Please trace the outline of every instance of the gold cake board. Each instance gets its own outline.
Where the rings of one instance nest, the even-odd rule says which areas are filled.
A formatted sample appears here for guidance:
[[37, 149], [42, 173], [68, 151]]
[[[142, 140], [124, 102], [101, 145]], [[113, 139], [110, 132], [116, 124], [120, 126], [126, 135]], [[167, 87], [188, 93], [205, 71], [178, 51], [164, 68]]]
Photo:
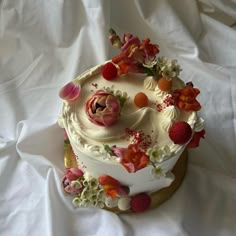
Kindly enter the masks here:
[[[171, 184], [171, 185], [151, 194], [150, 196], [151, 198], [151, 204], [149, 209], [155, 208], [157, 207], [169, 199], [180, 186], [185, 176], [185, 175], [187, 168], [188, 157], [187, 150], [185, 150], [181, 155], [174, 167], [172, 171], [175, 177], [174, 181]], [[66, 168], [70, 167], [77, 166], [77, 163], [74, 156], [72, 149], [70, 145], [64, 147], [64, 163]], [[130, 210], [124, 211], [119, 210], [117, 207], [113, 208], [107, 208], [105, 207], [104, 209], [111, 211], [115, 213], [133, 213]]]

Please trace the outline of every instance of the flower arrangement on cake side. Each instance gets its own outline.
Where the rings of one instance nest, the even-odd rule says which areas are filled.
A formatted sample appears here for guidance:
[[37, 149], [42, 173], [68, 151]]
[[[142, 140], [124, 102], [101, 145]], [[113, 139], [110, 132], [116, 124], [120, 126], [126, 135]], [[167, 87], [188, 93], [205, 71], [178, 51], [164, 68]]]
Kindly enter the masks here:
[[[121, 39], [112, 28], [109, 37], [112, 46], [120, 50], [120, 53], [103, 65], [101, 72], [103, 78], [109, 82], [128, 74], [145, 74], [146, 76], [143, 82], [144, 88], [153, 92], [157, 96], [165, 94], [164, 103], [150, 104], [149, 98], [145, 91], [140, 91], [131, 99], [126, 92], [117, 91], [110, 87], [99, 88], [87, 99], [84, 107], [84, 111], [88, 120], [97, 126], [101, 126], [107, 129], [111, 128], [118, 123], [124, 105], [129, 101], [139, 109], [151, 106], [157, 112], [161, 112], [168, 107], [174, 107], [176, 114], [178, 110], [186, 112], [193, 111], [198, 111], [202, 108], [200, 104], [197, 100], [197, 97], [200, 92], [190, 81], [181, 88], [174, 88], [173, 83], [174, 79], [178, 79], [181, 69], [176, 60], [172, 60], [162, 57], [157, 57], [159, 50], [158, 45], [151, 43], [149, 38], [142, 40], [135, 36], [129, 33], [125, 33]], [[121, 211], [143, 212], [149, 208], [152, 201], [149, 192], [144, 192], [133, 195], [130, 195], [129, 186], [124, 185], [111, 176], [104, 174], [95, 179], [91, 173], [85, 173], [78, 165], [67, 166], [66, 173], [62, 181], [65, 191], [74, 196], [73, 204], [77, 207], [95, 207], [112, 209], [117, 208]], [[127, 146], [103, 145], [104, 151], [107, 155], [116, 159], [125, 169], [128, 173], [133, 174], [150, 165], [152, 166], [152, 174], [157, 180], [169, 174], [162, 169], [160, 163], [174, 156], [175, 154], [168, 145], [163, 145], [155, 144], [150, 135], [141, 130], [125, 128], [125, 137], [132, 142]], [[185, 121], [176, 121], [172, 120], [167, 125], [169, 139], [176, 145], [184, 145], [188, 148], [194, 148], [199, 146], [200, 140], [205, 134], [205, 130], [201, 129], [193, 131], [190, 125]], [[72, 81], [65, 86], [60, 91], [59, 96], [69, 103], [79, 99], [82, 89], [80, 85]], [[67, 135], [65, 139], [65, 144], [70, 143]], [[75, 155], [74, 158], [80, 158]], [[199, 123], [203, 122], [199, 119]]]

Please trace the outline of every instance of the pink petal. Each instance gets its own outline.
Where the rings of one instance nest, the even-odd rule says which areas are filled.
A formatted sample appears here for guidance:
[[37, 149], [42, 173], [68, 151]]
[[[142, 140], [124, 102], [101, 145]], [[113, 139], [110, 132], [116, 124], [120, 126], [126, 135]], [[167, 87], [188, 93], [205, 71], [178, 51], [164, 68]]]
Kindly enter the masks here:
[[116, 115], [115, 117], [110, 114], [104, 114], [101, 118], [105, 126], [109, 126], [113, 124], [114, 124], [117, 119]]
[[83, 171], [78, 168], [71, 167], [73, 168], [70, 168], [71, 173], [79, 177], [82, 176], [83, 176]]
[[75, 85], [73, 82], [71, 82], [66, 85], [60, 90], [59, 95], [62, 99], [66, 100], [71, 101], [75, 99], [79, 96], [81, 90], [80, 86]]
[[135, 173], [136, 171], [135, 167], [133, 163], [122, 163], [122, 165], [126, 168], [129, 173]]
[[113, 147], [111, 148], [114, 153], [117, 157], [123, 158], [124, 155], [127, 150], [127, 148], [121, 148]]
[[115, 112], [119, 112], [120, 110], [120, 105], [116, 98], [113, 96], [108, 96], [106, 102], [106, 107], [111, 111]]

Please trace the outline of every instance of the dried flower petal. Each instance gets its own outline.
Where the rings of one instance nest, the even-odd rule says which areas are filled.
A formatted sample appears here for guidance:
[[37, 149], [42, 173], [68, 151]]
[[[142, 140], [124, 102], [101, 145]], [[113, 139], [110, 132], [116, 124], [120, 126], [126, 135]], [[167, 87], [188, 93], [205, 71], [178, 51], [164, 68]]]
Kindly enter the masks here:
[[60, 90], [59, 95], [62, 99], [69, 101], [72, 101], [79, 97], [81, 89], [81, 87], [80, 86], [75, 84], [72, 82], [71, 82], [67, 84]]

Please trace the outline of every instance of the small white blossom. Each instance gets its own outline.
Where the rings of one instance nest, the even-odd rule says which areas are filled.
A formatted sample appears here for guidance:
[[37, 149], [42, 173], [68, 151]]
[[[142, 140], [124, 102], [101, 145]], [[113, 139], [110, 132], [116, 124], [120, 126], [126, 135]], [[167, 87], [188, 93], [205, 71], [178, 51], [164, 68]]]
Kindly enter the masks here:
[[80, 207], [90, 207], [94, 206], [93, 202], [89, 199], [83, 199], [80, 203]]
[[79, 197], [75, 197], [77, 198], [74, 198], [72, 202], [75, 207], [79, 207], [80, 205], [81, 199]]
[[152, 173], [156, 179], [157, 178], [165, 177], [165, 173], [161, 167], [159, 166], [157, 166], [152, 169]]
[[158, 64], [157, 70], [161, 76], [167, 78], [167, 79], [171, 79], [177, 77], [178, 77], [179, 74], [181, 70], [180, 66], [177, 64], [177, 60], [171, 60], [163, 57], [159, 57], [157, 61], [157, 66]]
[[95, 203], [95, 207], [102, 208], [104, 208], [105, 204], [103, 203], [105, 202], [98, 199], [97, 200]]
[[83, 199], [87, 199], [89, 198], [93, 195], [93, 191], [90, 189], [88, 188], [90, 187], [85, 187], [82, 192], [80, 196], [82, 200]]
[[153, 163], [160, 162], [161, 162], [167, 158], [172, 156], [173, 154], [170, 149], [169, 146], [165, 145], [164, 147], [160, 147], [157, 145], [153, 146], [153, 147], [148, 149], [147, 151], [148, 157], [149, 155], [150, 161], [152, 161]]
[[88, 183], [90, 188], [95, 189], [97, 189], [99, 184], [97, 179], [95, 178], [91, 178]]
[[79, 180], [74, 180], [76, 181], [71, 181], [71, 186], [76, 189], [79, 189], [83, 187], [81, 186], [83, 186]]
[[101, 201], [105, 202], [106, 195], [104, 189], [100, 189], [97, 193], [97, 199], [99, 199]]

